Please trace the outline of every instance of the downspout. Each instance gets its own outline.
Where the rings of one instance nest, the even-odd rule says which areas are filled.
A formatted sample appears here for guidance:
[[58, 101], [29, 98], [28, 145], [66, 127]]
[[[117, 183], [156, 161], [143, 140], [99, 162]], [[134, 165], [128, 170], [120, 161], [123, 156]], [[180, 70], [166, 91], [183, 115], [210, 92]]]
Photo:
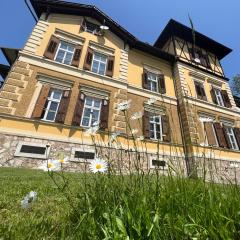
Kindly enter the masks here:
[[24, 0], [25, 3], [30, 12], [34, 19], [37, 24], [38, 20], [34, 14], [30, 6], [29, 7], [29, 2], [28, 4], [27, 0]]

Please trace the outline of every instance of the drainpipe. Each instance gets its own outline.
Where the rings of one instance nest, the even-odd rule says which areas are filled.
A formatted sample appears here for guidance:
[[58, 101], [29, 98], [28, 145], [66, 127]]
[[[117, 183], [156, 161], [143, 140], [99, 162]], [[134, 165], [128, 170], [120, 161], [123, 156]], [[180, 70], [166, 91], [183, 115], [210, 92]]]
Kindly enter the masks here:
[[27, 0], [24, 0], [25, 3], [27, 7], [34, 19], [37, 24], [38, 20], [36, 16], [34, 14], [30, 6], [29, 7], [29, 2], [28, 4]]

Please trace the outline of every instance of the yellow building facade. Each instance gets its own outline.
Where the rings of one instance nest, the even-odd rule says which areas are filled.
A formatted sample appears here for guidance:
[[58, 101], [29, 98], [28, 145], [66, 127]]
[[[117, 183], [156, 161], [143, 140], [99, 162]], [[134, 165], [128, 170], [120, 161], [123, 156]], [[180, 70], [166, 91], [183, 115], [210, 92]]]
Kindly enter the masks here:
[[[10, 64], [0, 68], [5, 80], [0, 92], [0, 166], [19, 166], [36, 168], [49, 158], [56, 158], [60, 153], [70, 157], [69, 171], [83, 170], [96, 157], [105, 159], [117, 171], [128, 171], [137, 167], [147, 171], [159, 169], [164, 173], [171, 170], [176, 173], [202, 176], [203, 163], [217, 165], [214, 175], [228, 173], [233, 176], [240, 154], [239, 110], [236, 106], [226, 77], [219, 61], [230, 52], [228, 48], [197, 32], [194, 45], [189, 34], [192, 30], [171, 19], [154, 46], [141, 42], [94, 6], [64, 2], [30, 0], [38, 18], [37, 23], [22, 50], [2, 49]], [[97, 129], [96, 134], [91, 133], [92, 129]]]

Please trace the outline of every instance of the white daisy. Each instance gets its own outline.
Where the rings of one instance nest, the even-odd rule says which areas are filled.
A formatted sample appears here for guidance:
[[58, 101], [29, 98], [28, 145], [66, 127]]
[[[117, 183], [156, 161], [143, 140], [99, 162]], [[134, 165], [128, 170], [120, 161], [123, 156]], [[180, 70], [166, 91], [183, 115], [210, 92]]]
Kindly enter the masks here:
[[21, 202], [21, 207], [24, 209], [28, 209], [35, 200], [36, 202], [37, 196], [37, 192], [33, 191], [30, 191], [24, 198]]
[[61, 167], [61, 165], [59, 161], [57, 160], [48, 160], [44, 162], [40, 167], [40, 169], [42, 169], [44, 171], [59, 171]]
[[124, 101], [122, 102], [117, 105], [117, 109], [121, 111], [124, 111], [130, 108], [130, 104], [132, 100], [126, 100], [128, 101]]
[[138, 133], [138, 129], [132, 129], [132, 131], [131, 131], [133, 135]]
[[86, 130], [84, 134], [87, 136], [92, 135], [96, 135], [97, 131], [99, 130], [99, 126], [97, 125], [92, 127], [91, 127]]
[[158, 100], [156, 98], [152, 97], [147, 101], [148, 106], [149, 105], [150, 105], [156, 102]]
[[61, 158], [57, 160], [60, 164], [64, 164], [69, 162], [69, 157], [63, 157], [65, 158]]
[[95, 173], [100, 172], [102, 173], [107, 171], [107, 169], [108, 165], [106, 161], [102, 160], [103, 159], [96, 158], [96, 159], [92, 161], [89, 168], [90, 168], [91, 172]]
[[140, 136], [135, 139], [138, 141], [143, 141], [144, 140], [144, 136]]
[[131, 117], [132, 120], [134, 120], [142, 118], [143, 114], [141, 111], [139, 112], [135, 112]]

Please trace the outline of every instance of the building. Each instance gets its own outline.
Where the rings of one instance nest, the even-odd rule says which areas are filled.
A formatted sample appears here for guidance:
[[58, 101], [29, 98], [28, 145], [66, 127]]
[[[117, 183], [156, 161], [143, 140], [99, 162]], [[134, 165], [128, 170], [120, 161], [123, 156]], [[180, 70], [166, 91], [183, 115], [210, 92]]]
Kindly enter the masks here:
[[[234, 101], [228, 82], [221, 65], [220, 60], [232, 51], [228, 48], [196, 31], [196, 43], [193, 42], [191, 29], [173, 20], [169, 22], [153, 46], [140, 41], [105, 14], [94, 6], [53, 0], [30, 0], [37, 17], [37, 22], [23, 49], [1, 48], [8, 61], [10, 66], [0, 65], [1, 74], [5, 80], [0, 92], [0, 165], [5, 166], [13, 166], [36, 167], [48, 158], [54, 158], [60, 153], [68, 154], [72, 163], [67, 167], [71, 170], [80, 170], [86, 167], [87, 163], [97, 156], [108, 160], [114, 168], [125, 171], [138, 167], [145, 170], [160, 168], [163, 172], [170, 168], [175, 172], [181, 171], [185, 174], [201, 176], [207, 161], [208, 177], [228, 174], [231, 178], [236, 172], [240, 154], [240, 122], [240, 112]], [[99, 122], [99, 130], [96, 136], [88, 136], [84, 133], [95, 122]], [[118, 104], [126, 102], [131, 99], [131, 107], [126, 111], [121, 111]], [[142, 119], [130, 119], [135, 112], [143, 113]], [[157, 100], [152, 104], [148, 104], [151, 98]], [[112, 141], [118, 132], [117, 141]], [[130, 129], [134, 129], [134, 135]]]

